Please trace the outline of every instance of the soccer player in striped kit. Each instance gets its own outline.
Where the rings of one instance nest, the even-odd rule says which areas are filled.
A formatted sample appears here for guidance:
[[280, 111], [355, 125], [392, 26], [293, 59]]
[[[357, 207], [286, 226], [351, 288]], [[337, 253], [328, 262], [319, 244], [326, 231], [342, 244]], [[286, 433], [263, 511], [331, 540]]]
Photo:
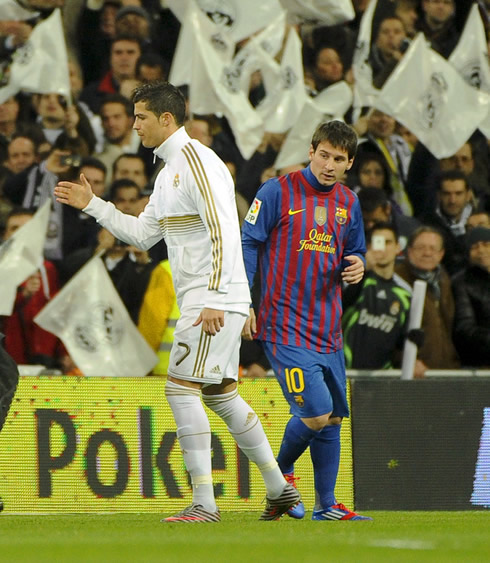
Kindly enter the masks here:
[[[364, 274], [365, 239], [361, 210], [356, 194], [338, 181], [352, 165], [357, 147], [357, 136], [352, 128], [340, 121], [330, 121], [319, 125], [313, 135], [309, 155], [310, 164], [306, 168], [265, 182], [259, 190], [242, 227], [242, 244], [248, 281], [252, 287], [258, 263], [260, 268], [261, 299], [256, 318], [253, 308], [242, 334], [244, 338], [260, 340], [288, 402], [292, 416], [287, 425], [277, 460], [286, 478], [294, 484], [294, 463], [309, 446], [314, 470], [316, 500], [312, 520], [371, 520], [350, 510], [338, 502], [334, 493], [340, 458], [340, 427], [342, 418], [349, 415], [346, 393], [346, 382], [341, 323], [341, 283], [360, 283]], [[304, 517], [304, 506], [300, 503], [288, 511], [289, 515], [298, 518]]]

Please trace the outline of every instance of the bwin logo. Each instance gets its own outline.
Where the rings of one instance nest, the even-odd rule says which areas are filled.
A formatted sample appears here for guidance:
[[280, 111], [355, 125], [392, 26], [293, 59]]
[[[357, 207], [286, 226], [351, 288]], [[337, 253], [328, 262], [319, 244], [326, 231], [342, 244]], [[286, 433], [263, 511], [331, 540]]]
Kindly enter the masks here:
[[442, 105], [443, 107], [444, 95], [448, 89], [448, 85], [442, 73], [433, 73], [430, 79], [430, 84], [425, 93], [421, 96], [420, 101], [422, 105], [422, 117], [423, 119], [422, 126], [427, 129], [432, 129], [437, 124], [440, 119]]

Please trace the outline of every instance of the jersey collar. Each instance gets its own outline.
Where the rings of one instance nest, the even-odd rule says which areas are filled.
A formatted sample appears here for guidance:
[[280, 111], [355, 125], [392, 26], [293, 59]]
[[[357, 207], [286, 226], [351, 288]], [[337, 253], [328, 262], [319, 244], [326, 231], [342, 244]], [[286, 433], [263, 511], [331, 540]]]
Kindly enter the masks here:
[[308, 183], [315, 189], [324, 193], [329, 192], [332, 190], [336, 183], [331, 185], [327, 186], [322, 185], [316, 178], [311, 170], [311, 166], [309, 165], [301, 171]]
[[152, 152], [166, 163], [172, 160], [191, 139], [183, 126], [182, 126], [169, 137], [159, 146]]

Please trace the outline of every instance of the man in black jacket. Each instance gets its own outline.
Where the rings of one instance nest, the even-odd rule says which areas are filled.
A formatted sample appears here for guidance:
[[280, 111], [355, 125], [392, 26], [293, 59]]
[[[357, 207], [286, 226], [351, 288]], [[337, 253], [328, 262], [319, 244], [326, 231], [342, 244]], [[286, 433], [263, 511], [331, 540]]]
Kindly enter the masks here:
[[452, 282], [455, 301], [455, 313], [453, 334], [455, 345], [461, 357], [463, 365], [479, 368], [490, 368], [490, 228], [476, 227], [471, 230], [467, 236], [469, 263], [468, 267], [453, 278]]

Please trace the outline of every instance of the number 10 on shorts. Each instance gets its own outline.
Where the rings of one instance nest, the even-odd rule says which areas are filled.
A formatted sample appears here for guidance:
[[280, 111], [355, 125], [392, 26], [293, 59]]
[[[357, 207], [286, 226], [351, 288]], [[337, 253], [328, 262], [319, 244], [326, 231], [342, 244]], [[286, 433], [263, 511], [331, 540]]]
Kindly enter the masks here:
[[290, 369], [286, 368], [285, 371], [285, 377], [287, 386], [289, 393], [299, 393], [303, 392], [305, 387], [304, 382], [304, 377], [303, 370], [297, 367], [295, 367]]

